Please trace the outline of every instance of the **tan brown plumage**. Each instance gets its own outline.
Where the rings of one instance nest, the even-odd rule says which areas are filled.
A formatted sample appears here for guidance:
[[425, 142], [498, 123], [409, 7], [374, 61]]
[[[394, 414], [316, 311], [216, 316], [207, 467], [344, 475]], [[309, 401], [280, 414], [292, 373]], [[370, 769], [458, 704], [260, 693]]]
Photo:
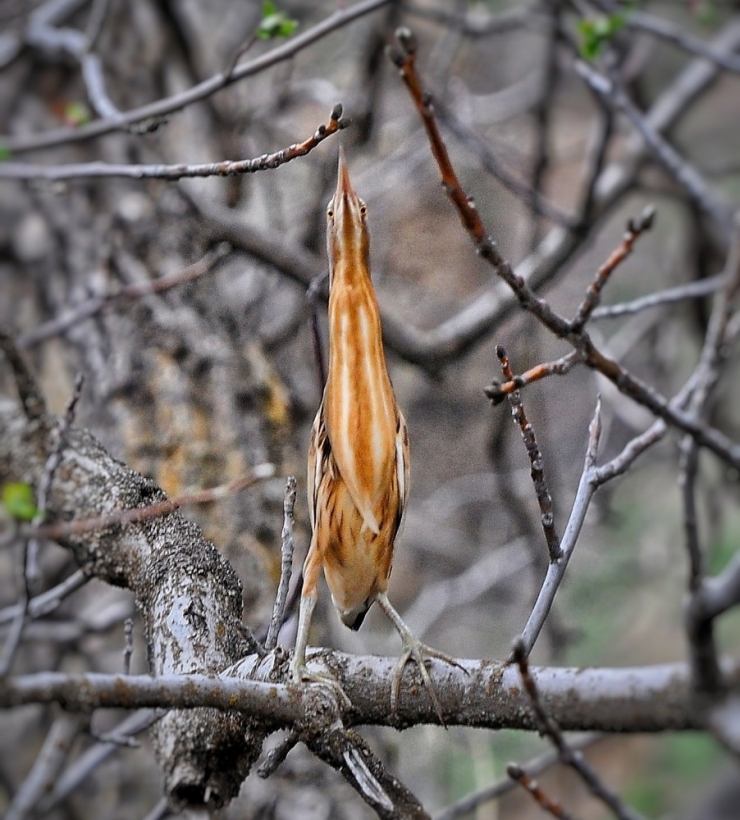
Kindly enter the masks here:
[[416, 640], [386, 597], [395, 541], [401, 525], [409, 491], [409, 448], [406, 424], [396, 402], [385, 362], [379, 308], [370, 275], [366, 205], [353, 190], [344, 156], [340, 150], [337, 188], [327, 210], [327, 238], [330, 266], [329, 325], [329, 365], [323, 399], [313, 425], [308, 458], [308, 491], [312, 538], [305, 563], [298, 632], [292, 670], [295, 681], [310, 679], [305, 668], [305, 653], [311, 617], [317, 597], [317, 586], [322, 566], [336, 608], [344, 624], [358, 630], [370, 606], [377, 601], [401, 635], [405, 647], [392, 691], [392, 704], [395, 709], [402, 670], [409, 658], [416, 659], [441, 719], [441, 709], [422, 659], [422, 653], [452, 660]]

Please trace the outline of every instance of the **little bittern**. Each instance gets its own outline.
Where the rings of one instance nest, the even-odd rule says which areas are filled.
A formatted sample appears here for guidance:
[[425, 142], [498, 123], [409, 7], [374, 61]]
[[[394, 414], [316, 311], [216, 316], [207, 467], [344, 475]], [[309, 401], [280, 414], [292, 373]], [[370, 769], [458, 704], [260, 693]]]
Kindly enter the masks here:
[[340, 149], [337, 188], [327, 208], [327, 238], [329, 261], [329, 367], [322, 401], [313, 424], [308, 459], [308, 492], [312, 537], [305, 563], [296, 647], [291, 669], [295, 682], [313, 678], [306, 672], [305, 657], [309, 626], [316, 601], [319, 573], [323, 567], [334, 605], [344, 624], [357, 631], [374, 601], [379, 604], [401, 636], [404, 650], [396, 671], [391, 696], [392, 710], [396, 709], [401, 677], [406, 663], [415, 659], [440, 718], [442, 709], [423, 661], [423, 654], [455, 662], [417, 640], [390, 603], [386, 595], [396, 537], [402, 521], [409, 490], [409, 447], [406, 423], [396, 401], [385, 363], [378, 304], [370, 275], [367, 207], [353, 189], [344, 155]]

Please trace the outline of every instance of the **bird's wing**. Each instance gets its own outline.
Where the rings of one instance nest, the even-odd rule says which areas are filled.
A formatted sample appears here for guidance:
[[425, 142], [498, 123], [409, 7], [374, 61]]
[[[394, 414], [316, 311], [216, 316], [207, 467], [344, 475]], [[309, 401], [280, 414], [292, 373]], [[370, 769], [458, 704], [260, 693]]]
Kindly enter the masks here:
[[408, 430], [404, 417], [398, 410], [398, 420], [395, 439], [396, 459], [396, 472], [398, 487], [399, 502], [398, 506], [396, 535], [398, 533], [402, 524], [409, 495], [410, 483], [410, 470]]
[[323, 401], [317, 413], [313, 424], [309, 446], [308, 460], [307, 481], [310, 523], [312, 531], [315, 527], [317, 516], [318, 496], [323, 477], [330, 468], [331, 447], [327, 434], [324, 417]]

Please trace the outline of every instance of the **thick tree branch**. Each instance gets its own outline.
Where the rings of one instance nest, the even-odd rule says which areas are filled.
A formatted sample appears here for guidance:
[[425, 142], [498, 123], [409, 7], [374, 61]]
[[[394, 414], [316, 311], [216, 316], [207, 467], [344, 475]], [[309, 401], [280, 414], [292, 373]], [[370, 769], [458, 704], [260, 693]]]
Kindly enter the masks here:
[[[151, 518], [124, 526], [118, 524], [59, 539], [89, 572], [106, 582], [133, 590], [144, 620], [151, 670], [155, 674], [217, 673], [252, 649], [241, 623], [242, 586], [228, 563], [194, 525], [174, 511], [165, 518]], [[220, 806], [236, 794], [251, 765], [260, 753], [263, 735], [242, 716], [204, 711], [186, 715], [171, 711], [154, 729], [154, 748], [165, 778], [165, 791], [173, 804], [209, 802]], [[110, 457], [88, 432], [72, 425], [50, 493], [46, 519], [51, 522], [118, 514], [122, 511], [166, 501], [164, 493], [151, 482]], [[55, 438], [56, 422], [51, 418], [41, 428], [26, 421], [13, 404], [0, 404], [0, 481], [17, 480], [37, 485]]]
[[[43, 673], [8, 678], [0, 687], [0, 709], [34, 703], [60, 703], [68, 709], [163, 707], [194, 710], [206, 707], [222, 711], [222, 717], [238, 713], [262, 720], [274, 728], [296, 725], [323, 727], [310, 686], [298, 688], [273, 681], [287, 672], [287, 655], [279, 651], [262, 657], [251, 655], [219, 677], [199, 674], [161, 676]], [[531, 671], [547, 713], [566, 731], [596, 731], [626, 733], [674, 731], [707, 728], [707, 714], [702, 700], [694, 695], [689, 666], [681, 663], [629, 668], [577, 668], [533, 667]], [[531, 730], [538, 728], [515, 666], [496, 662], [461, 660], [459, 668], [434, 660], [428, 662], [430, 674], [441, 701], [446, 724], [490, 729], [513, 728]], [[323, 649], [309, 654], [309, 669], [335, 677], [353, 704], [342, 717], [345, 727], [364, 724], [402, 728], [424, 723], [439, 725], [439, 718], [416, 669], [405, 672], [404, 694], [394, 715], [387, 708], [397, 657], [355, 656]], [[723, 669], [733, 692], [740, 687], [740, 664], [727, 662]]]

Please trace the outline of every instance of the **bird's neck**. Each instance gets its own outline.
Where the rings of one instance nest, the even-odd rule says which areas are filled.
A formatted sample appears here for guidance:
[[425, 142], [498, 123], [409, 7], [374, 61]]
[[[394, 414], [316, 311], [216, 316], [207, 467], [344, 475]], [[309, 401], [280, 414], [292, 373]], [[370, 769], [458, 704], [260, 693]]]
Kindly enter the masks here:
[[334, 366], [350, 367], [357, 372], [360, 361], [369, 359], [385, 373], [385, 365], [379, 307], [367, 265], [357, 264], [357, 260], [339, 260], [332, 270], [329, 303], [330, 369]]

